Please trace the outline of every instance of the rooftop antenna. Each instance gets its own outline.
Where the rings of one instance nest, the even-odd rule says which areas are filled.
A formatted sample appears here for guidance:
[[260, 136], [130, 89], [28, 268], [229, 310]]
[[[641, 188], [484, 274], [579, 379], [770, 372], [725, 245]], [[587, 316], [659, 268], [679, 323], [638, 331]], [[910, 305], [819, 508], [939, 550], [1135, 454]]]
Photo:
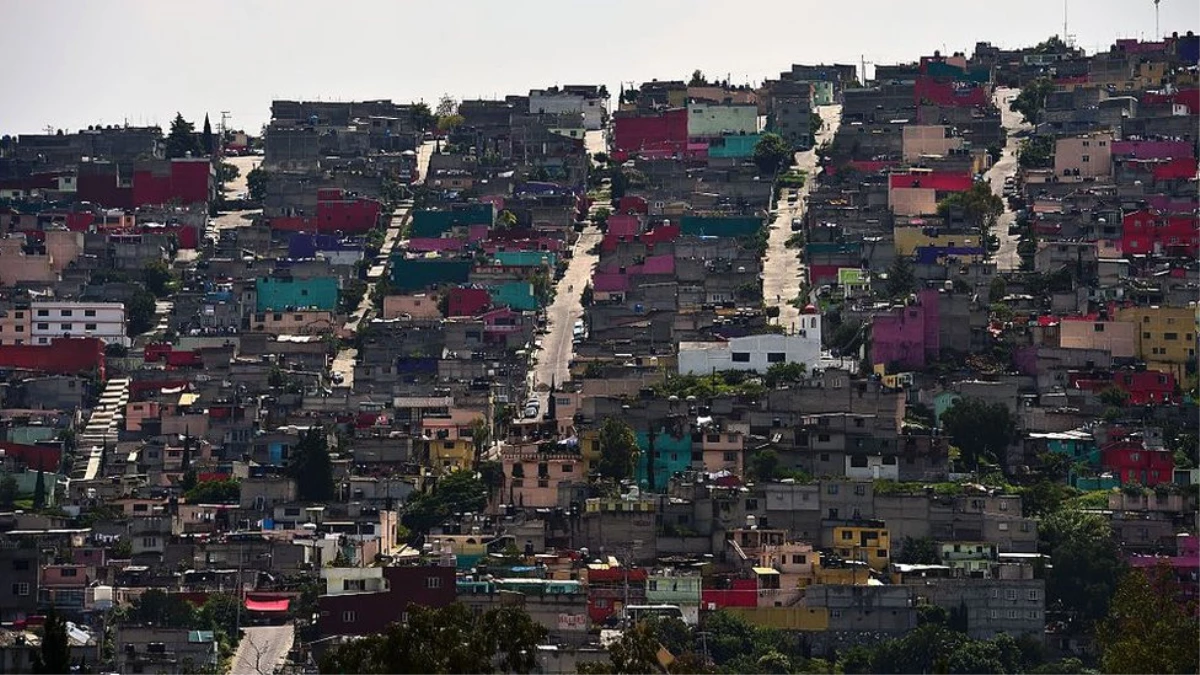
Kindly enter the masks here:
[[1155, 31], [1154, 40], [1156, 41], [1160, 39], [1161, 35], [1159, 21], [1159, 10], [1160, 0], [1154, 0], [1155, 16]]
[[860, 84], [864, 87], [868, 86], [867, 85], [867, 76], [866, 65], [874, 65], [873, 62], [869, 62], [865, 60], [865, 55], [860, 55], [862, 75]]
[[1064, 0], [1064, 9], [1063, 30], [1062, 41], [1070, 48], [1074, 48], [1074, 35], [1071, 35], [1068, 31], [1068, 0]]

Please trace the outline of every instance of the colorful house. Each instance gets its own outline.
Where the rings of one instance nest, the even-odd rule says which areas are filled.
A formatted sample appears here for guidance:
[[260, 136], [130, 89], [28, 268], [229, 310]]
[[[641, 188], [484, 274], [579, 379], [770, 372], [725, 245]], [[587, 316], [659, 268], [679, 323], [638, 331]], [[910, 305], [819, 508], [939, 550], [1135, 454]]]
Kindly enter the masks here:
[[1122, 218], [1122, 252], [1127, 255], [1159, 255], [1182, 256], [1194, 259], [1200, 252], [1200, 216], [1193, 214], [1170, 215], [1146, 209], [1128, 212]]
[[889, 557], [890, 545], [890, 533], [881, 521], [868, 524], [837, 527], [833, 529], [833, 547], [836, 554], [847, 560], [867, 563], [874, 571], [885, 571], [891, 562]]
[[256, 312], [280, 311], [291, 309], [313, 309], [333, 311], [338, 307], [338, 280], [334, 277], [314, 277], [306, 279], [296, 279], [289, 277], [259, 277], [256, 281]]
[[1134, 438], [1128, 438], [1111, 441], [1101, 448], [1103, 467], [1111, 472], [1124, 484], [1136, 483], [1142, 485], [1152, 487], [1161, 483], [1169, 483], [1173, 482], [1174, 462], [1173, 454], [1169, 450], [1146, 448], [1141, 440]]
[[640, 452], [635, 473], [635, 477], [639, 485], [646, 486], [652, 491], [664, 489], [673, 475], [690, 469], [692, 460], [693, 439], [691, 433], [677, 437], [664, 430], [654, 435], [653, 444], [647, 431], [638, 431], [636, 435]]
[[1197, 339], [1197, 307], [1142, 306], [1117, 308], [1116, 315], [1117, 319], [1129, 323], [1134, 334], [1137, 356], [1149, 366], [1181, 376], [1187, 363], [1196, 359]]
[[444, 284], [461, 284], [468, 282], [473, 263], [471, 259], [455, 258], [414, 258], [397, 254], [392, 256], [391, 284], [400, 292], [412, 292]]
[[872, 324], [871, 356], [873, 364], [896, 364], [903, 368], [923, 368], [929, 358], [936, 358], [940, 351], [938, 294], [935, 289], [921, 290], [916, 304], [894, 309], [890, 313], [875, 315]]

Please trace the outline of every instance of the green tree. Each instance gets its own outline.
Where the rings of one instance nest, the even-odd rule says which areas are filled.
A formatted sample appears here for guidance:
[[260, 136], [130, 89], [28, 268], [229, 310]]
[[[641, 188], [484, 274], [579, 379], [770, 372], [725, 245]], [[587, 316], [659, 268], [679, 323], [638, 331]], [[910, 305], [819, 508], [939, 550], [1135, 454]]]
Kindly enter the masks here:
[[138, 288], [126, 304], [127, 320], [127, 333], [129, 337], [136, 337], [155, 328], [156, 304], [155, 294], [144, 288]]
[[464, 123], [465, 119], [462, 115], [456, 114], [450, 114], [452, 115], [440, 116], [437, 121], [437, 129], [442, 132], [447, 133], [451, 132]]
[[968, 190], [951, 194], [937, 204], [938, 215], [943, 218], [948, 218], [953, 212], [961, 211], [964, 218], [971, 228], [980, 231], [984, 236], [994, 226], [998, 218], [1004, 211], [1004, 201], [992, 191], [990, 184], [984, 181], [976, 181]]
[[248, 172], [246, 177], [248, 194], [251, 200], [258, 201], [265, 199], [267, 192], [268, 174], [260, 164]]
[[[207, 481], [194, 484], [191, 488], [186, 488], [185, 499], [192, 504], [234, 504], [240, 501], [240, 481], [236, 479]], [[193, 479], [196, 474], [192, 470]]]
[[619, 481], [629, 478], [633, 475], [640, 450], [638, 446], [635, 432], [627, 423], [616, 417], [608, 417], [602, 424], [598, 433], [600, 456], [596, 466], [597, 473], [603, 477]]
[[916, 278], [911, 259], [905, 256], [897, 255], [888, 271], [884, 289], [887, 296], [893, 300], [910, 294], [916, 286]]
[[1055, 144], [1054, 137], [1046, 135], [1035, 135], [1020, 142], [1017, 153], [1018, 165], [1023, 169], [1043, 169], [1052, 167]]
[[410, 121], [417, 130], [423, 132], [432, 130], [436, 125], [436, 118], [432, 112], [428, 104], [423, 101], [411, 105], [409, 109]]
[[201, 149], [204, 154], [212, 155], [215, 149], [214, 138], [212, 128], [208, 114], [206, 112], [204, 119], [201, 136]]
[[966, 466], [977, 470], [981, 462], [995, 463], [1004, 466], [1007, 459], [1007, 449], [1015, 434], [1015, 421], [1004, 403], [988, 403], [978, 398], [963, 398], [956, 401], [941, 417], [942, 427], [962, 453], [962, 458]]
[[9, 509], [13, 507], [16, 500], [19, 495], [19, 489], [17, 479], [10, 473], [5, 473], [0, 480], [0, 508], [4, 508]]
[[1128, 392], [1114, 385], [1103, 389], [1099, 394], [1099, 398], [1100, 402], [1107, 406], [1116, 407], [1125, 407], [1128, 403], [1130, 396]]
[[303, 433], [293, 451], [289, 468], [289, 473], [296, 482], [298, 498], [302, 501], [315, 502], [324, 502], [333, 500], [336, 494], [333, 478], [333, 468], [329, 451], [327, 433], [323, 427], [314, 426]]
[[1002, 276], [995, 276], [989, 286], [989, 302], [995, 303], [1003, 300], [1007, 295], [1007, 284], [1005, 280]]
[[768, 448], [756, 451], [750, 460], [750, 473], [754, 480], [759, 481], [768, 481], [773, 479], [776, 475], [779, 469], [780, 461], [777, 453], [773, 449]]
[[482, 417], [472, 420], [471, 427], [471, 436], [474, 449], [474, 460], [477, 465], [483, 457], [484, 450], [488, 448], [491, 442], [489, 423]]
[[774, 388], [781, 384], [794, 383], [802, 381], [807, 370], [805, 363], [800, 362], [791, 362], [772, 364], [768, 369], [764, 377], [764, 383], [769, 388]]
[[780, 135], [773, 133], [764, 133], [754, 147], [753, 160], [761, 173], [773, 176], [778, 170], [791, 164], [793, 156], [792, 148]]
[[1022, 89], [1019, 95], [1010, 102], [1010, 109], [1014, 112], [1020, 113], [1027, 123], [1036, 124], [1040, 121], [1041, 114], [1044, 109], [1048, 95], [1054, 91], [1054, 85], [1052, 79], [1045, 77], [1039, 77], [1027, 83]]
[[450, 513], [465, 512], [480, 512], [486, 507], [488, 499], [488, 489], [481, 479], [473, 471], [460, 470], [453, 472], [439, 480], [435, 486], [435, 493]]
[[171, 124], [169, 133], [165, 141], [166, 154], [168, 158], [181, 158], [190, 154], [197, 157], [202, 155], [200, 142], [195, 133], [194, 125], [183, 118], [178, 112]]
[[217, 180], [222, 185], [235, 181], [240, 175], [240, 169], [237, 165], [227, 162], [220, 162], [217, 168]]
[[580, 665], [579, 672], [585, 674], [642, 675], [648, 673], [663, 673], [667, 670], [659, 660], [658, 656], [661, 644], [652, 625], [647, 622], [641, 622], [623, 632], [619, 640], [609, 646], [609, 663], [593, 662]]
[[688, 86], [694, 87], [707, 86], [708, 82], [706, 77], [700, 69], [694, 70], [688, 83]]
[[65, 618], [59, 615], [52, 604], [46, 614], [40, 648], [34, 654], [33, 672], [38, 674], [53, 675], [59, 675], [71, 672], [70, 642], [68, 638]]
[[157, 626], [173, 628], [190, 627], [197, 623], [197, 612], [194, 606], [180, 595], [157, 589], [150, 589], [141, 594], [134, 601], [127, 615], [131, 623], [152, 624]]
[[629, 187], [629, 180], [623, 168], [619, 165], [612, 168], [610, 179], [610, 198], [615, 203], [626, 195]]
[[173, 279], [170, 269], [166, 262], [160, 259], [156, 259], [145, 264], [142, 270], [146, 288], [158, 298], [166, 297], [171, 293], [170, 285]]
[[1050, 514], [1039, 523], [1039, 551], [1050, 555], [1053, 564], [1048, 570], [1046, 576], [1047, 610], [1064, 611], [1085, 629], [1106, 616], [1109, 604], [1125, 566], [1120, 559], [1110, 523], [1104, 515], [1065, 509]]
[[36, 479], [32, 505], [35, 510], [45, 508], [47, 497], [47, 489], [45, 481], [45, 474], [43, 469], [39, 468]]
[[393, 623], [384, 632], [330, 648], [320, 659], [320, 673], [530, 673], [536, 665], [536, 647], [546, 637], [546, 630], [531, 619], [523, 609], [513, 606], [501, 607], [476, 615], [463, 604], [456, 603], [439, 609], [409, 606], [407, 623]]
[[903, 540], [901, 550], [895, 557], [895, 562], [907, 564], [939, 564], [940, 558], [937, 542], [928, 537], [915, 538], [906, 536]]
[[1122, 578], [1113, 598], [1107, 619], [1098, 626], [1097, 643], [1102, 649], [1102, 666], [1105, 673], [1198, 673], [1200, 669], [1196, 645], [1198, 629], [1194, 602], [1182, 603], [1181, 589], [1170, 566], [1164, 563], [1150, 570], [1130, 570]]

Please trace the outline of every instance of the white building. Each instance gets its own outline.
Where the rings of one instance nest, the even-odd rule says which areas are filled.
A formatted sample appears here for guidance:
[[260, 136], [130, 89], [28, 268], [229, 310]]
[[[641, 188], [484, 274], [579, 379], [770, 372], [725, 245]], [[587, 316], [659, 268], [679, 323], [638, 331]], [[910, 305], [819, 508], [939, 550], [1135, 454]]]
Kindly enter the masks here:
[[679, 347], [678, 370], [679, 374], [695, 374], [700, 375], [729, 370], [746, 370], [764, 373], [773, 365], [780, 363], [803, 363], [810, 372], [818, 366], [821, 357], [820, 316], [815, 314], [803, 314], [800, 320], [802, 328], [792, 335], [769, 334], [740, 337], [718, 342], [682, 342]]
[[124, 303], [64, 301], [36, 301], [31, 304], [32, 322], [30, 334], [33, 345], [48, 345], [54, 337], [96, 337], [106, 342], [129, 346], [131, 341], [126, 334], [126, 315]]
[[529, 97], [529, 114], [581, 113], [583, 117], [583, 125], [586, 130], [598, 130], [604, 127], [607, 116], [607, 98], [586, 96], [580, 93], [564, 91], [556, 88], [545, 90], [531, 90]]

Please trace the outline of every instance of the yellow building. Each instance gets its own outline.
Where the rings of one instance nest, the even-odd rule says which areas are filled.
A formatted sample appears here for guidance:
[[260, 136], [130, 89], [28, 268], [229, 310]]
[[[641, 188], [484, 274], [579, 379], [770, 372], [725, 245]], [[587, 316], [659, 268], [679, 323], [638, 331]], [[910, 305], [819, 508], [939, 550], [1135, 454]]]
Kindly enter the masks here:
[[911, 256], [918, 247], [965, 247], [978, 248], [982, 246], [979, 235], [962, 233], [950, 233], [934, 232], [928, 228], [920, 226], [896, 226], [894, 230], [894, 244], [897, 256]]
[[878, 526], [845, 526], [834, 528], [833, 547], [837, 555], [849, 561], [866, 562], [873, 570], [880, 571], [886, 570], [890, 562], [889, 554], [890, 548], [890, 534], [886, 528]]
[[828, 609], [823, 607], [800, 607], [728, 607], [721, 610], [731, 615], [736, 616], [755, 626], [782, 630], [816, 632], [829, 630], [829, 616]]
[[427, 459], [427, 464], [435, 475], [444, 475], [457, 470], [471, 469], [474, 458], [474, 445], [471, 438], [428, 438], [421, 441], [424, 445], [424, 454]]
[[1146, 307], [1129, 307], [1118, 309], [1116, 315], [1118, 320], [1134, 324], [1137, 354], [1150, 368], [1174, 373], [1178, 376], [1182, 376], [1186, 362], [1196, 357], [1198, 315], [1196, 306], [1186, 307], [1170, 307], [1150, 306]]

